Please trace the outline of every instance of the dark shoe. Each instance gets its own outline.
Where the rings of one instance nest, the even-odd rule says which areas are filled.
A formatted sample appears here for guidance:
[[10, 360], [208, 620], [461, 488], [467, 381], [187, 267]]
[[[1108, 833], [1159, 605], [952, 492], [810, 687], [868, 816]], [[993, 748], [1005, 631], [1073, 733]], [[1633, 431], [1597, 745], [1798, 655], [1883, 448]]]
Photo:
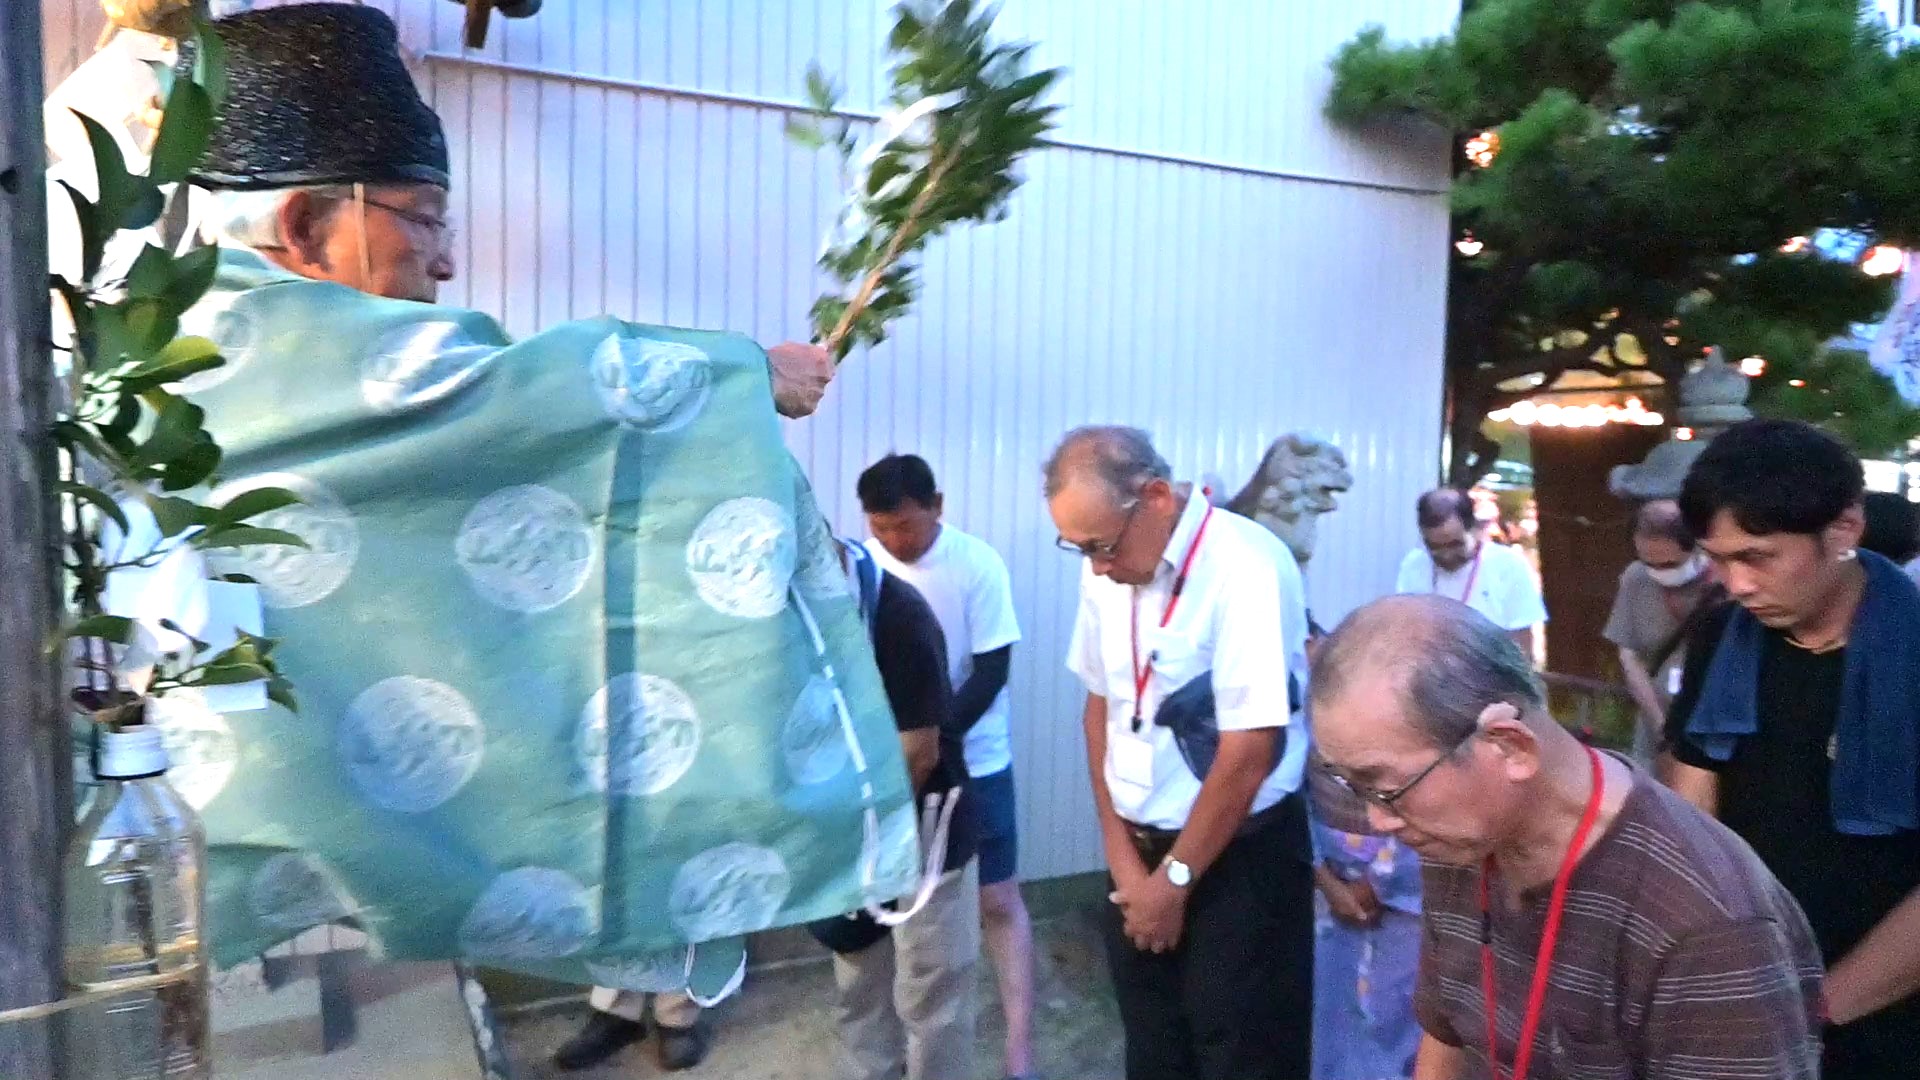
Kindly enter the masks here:
[[564, 1071], [575, 1071], [593, 1067], [606, 1061], [627, 1047], [641, 1040], [646, 1032], [646, 1024], [595, 1010], [581, 1031], [558, 1049], [553, 1058], [554, 1065]]
[[658, 1056], [661, 1067], [668, 1071], [679, 1071], [695, 1067], [704, 1060], [710, 1050], [710, 1039], [705, 1021], [701, 1020], [687, 1028], [658, 1027]]

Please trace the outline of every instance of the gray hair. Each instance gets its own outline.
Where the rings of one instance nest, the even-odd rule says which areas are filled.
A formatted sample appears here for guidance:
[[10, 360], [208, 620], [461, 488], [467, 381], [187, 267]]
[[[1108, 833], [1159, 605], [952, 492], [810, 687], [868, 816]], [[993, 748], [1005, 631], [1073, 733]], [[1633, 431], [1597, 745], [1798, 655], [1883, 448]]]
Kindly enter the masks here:
[[1045, 496], [1051, 500], [1075, 480], [1091, 480], [1101, 486], [1117, 506], [1134, 499], [1146, 484], [1155, 479], [1171, 480], [1171, 470], [1167, 462], [1154, 448], [1148, 433], [1138, 428], [1119, 425], [1085, 425], [1069, 431], [1049, 456], [1044, 466]]
[[280, 231], [279, 215], [286, 198], [295, 193], [303, 192], [333, 205], [354, 198], [353, 185], [332, 184], [281, 187], [261, 190], [218, 190], [206, 192], [213, 205], [205, 220], [214, 242], [259, 249], [272, 249], [286, 246]]
[[1310, 680], [1314, 702], [1331, 701], [1358, 679], [1386, 677], [1398, 683], [1408, 723], [1438, 748], [1455, 747], [1476, 730], [1485, 707], [1501, 702], [1514, 706], [1525, 719], [1546, 714], [1545, 690], [1513, 638], [1480, 613], [1450, 598], [1423, 595], [1388, 597], [1363, 606], [1342, 622], [1321, 648]]
[[1677, 501], [1663, 499], [1649, 501], [1641, 506], [1636, 514], [1633, 535], [1637, 538], [1653, 540], [1658, 539], [1670, 541], [1684, 551], [1693, 551], [1696, 545], [1696, 539], [1687, 527]]

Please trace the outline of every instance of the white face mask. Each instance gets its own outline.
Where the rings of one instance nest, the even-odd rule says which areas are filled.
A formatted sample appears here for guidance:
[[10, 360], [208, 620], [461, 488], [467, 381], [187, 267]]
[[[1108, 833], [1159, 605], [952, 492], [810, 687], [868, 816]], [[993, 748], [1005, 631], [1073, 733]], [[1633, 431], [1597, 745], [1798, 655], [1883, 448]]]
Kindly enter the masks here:
[[1677, 588], [1690, 584], [1704, 572], [1706, 565], [1705, 559], [1697, 554], [1679, 566], [1668, 568], [1648, 568], [1649, 576], [1658, 584], [1667, 588]]

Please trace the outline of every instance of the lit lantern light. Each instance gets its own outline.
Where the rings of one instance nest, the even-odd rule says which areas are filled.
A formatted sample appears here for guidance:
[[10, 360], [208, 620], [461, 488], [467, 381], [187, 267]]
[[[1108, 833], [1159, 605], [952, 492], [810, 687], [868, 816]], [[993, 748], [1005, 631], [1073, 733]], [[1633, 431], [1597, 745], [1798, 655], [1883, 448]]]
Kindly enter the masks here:
[[1879, 245], [1869, 250], [1861, 264], [1862, 271], [1867, 275], [1877, 277], [1893, 275], [1904, 270], [1905, 254], [1902, 249], [1888, 245]]
[[1484, 248], [1484, 243], [1476, 239], [1469, 230], [1454, 246], [1462, 256], [1470, 258], [1478, 255]]
[[1783, 253], [1788, 254], [1799, 253], [1807, 248], [1810, 242], [1810, 238], [1806, 236], [1796, 236], [1791, 238], [1778, 249]]
[[1673, 436], [1676, 440], [1683, 441], [1690, 441], [1694, 439], [1694, 432], [1692, 428], [1688, 427], [1676, 427], [1673, 432]]
[[1500, 141], [1498, 133], [1488, 129], [1469, 139], [1464, 145], [1465, 156], [1474, 165], [1481, 168], [1490, 166], [1498, 153]]
[[1807, 385], [1805, 379], [1789, 379], [1788, 385], [1797, 388], [1802, 388]]
[[1764, 374], [1766, 367], [1766, 360], [1759, 356], [1750, 356], [1740, 360], [1739, 369], [1742, 374], [1751, 378], [1756, 378]]
[[1497, 422], [1509, 422], [1522, 427], [1598, 428], [1607, 424], [1658, 426], [1665, 423], [1664, 415], [1647, 410], [1640, 398], [1630, 397], [1624, 405], [1595, 403], [1577, 406], [1564, 406], [1551, 402], [1520, 401], [1509, 407], [1489, 412], [1487, 419]]

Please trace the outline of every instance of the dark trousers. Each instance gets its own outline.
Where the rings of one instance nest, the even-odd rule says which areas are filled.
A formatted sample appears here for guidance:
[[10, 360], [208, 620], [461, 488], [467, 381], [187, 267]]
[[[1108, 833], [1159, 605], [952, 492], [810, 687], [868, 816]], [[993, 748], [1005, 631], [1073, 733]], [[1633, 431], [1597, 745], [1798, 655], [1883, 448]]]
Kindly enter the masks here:
[[[1119, 908], [1107, 903], [1104, 914], [1107, 951], [1125, 1035], [1127, 1080], [1306, 1080], [1309, 1074], [1312, 1007], [1313, 889], [1304, 811], [1290, 806], [1263, 827], [1235, 839], [1194, 887], [1187, 903], [1182, 944], [1170, 953], [1141, 952], [1125, 937]], [[1300, 804], [1297, 794], [1285, 802]]]

